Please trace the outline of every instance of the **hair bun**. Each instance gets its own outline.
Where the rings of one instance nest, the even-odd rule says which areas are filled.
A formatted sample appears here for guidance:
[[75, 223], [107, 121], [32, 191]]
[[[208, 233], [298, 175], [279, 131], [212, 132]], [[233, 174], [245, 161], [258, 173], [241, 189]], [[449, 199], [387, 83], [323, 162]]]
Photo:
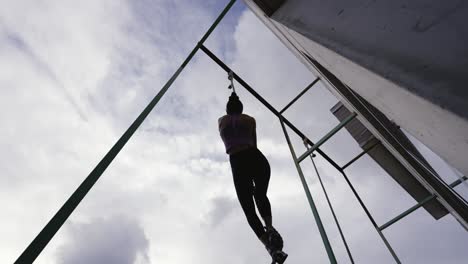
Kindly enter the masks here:
[[230, 96], [226, 106], [226, 111], [228, 115], [238, 114], [242, 114], [243, 109], [243, 105], [239, 98], [235, 92], [232, 92], [231, 96]]
[[232, 92], [229, 98], [229, 101], [240, 101], [239, 98], [235, 92]]

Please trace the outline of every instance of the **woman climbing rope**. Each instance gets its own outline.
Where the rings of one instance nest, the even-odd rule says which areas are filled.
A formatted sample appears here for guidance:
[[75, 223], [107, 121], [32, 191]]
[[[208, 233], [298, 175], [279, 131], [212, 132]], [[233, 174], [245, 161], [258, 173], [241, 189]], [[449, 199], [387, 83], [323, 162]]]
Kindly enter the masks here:
[[[283, 263], [288, 255], [282, 251], [283, 245], [283, 240], [277, 231], [273, 228], [270, 202], [267, 196], [267, 192], [270, 176], [270, 166], [267, 160], [257, 147], [256, 132], [256, 123], [254, 118], [242, 113], [243, 105], [234, 91], [229, 98], [226, 108], [227, 115], [218, 119], [219, 131], [229, 157], [237, 196], [249, 224], [257, 236], [266, 247], [273, 260], [273, 263]], [[255, 203], [265, 224], [265, 228], [256, 213]]]

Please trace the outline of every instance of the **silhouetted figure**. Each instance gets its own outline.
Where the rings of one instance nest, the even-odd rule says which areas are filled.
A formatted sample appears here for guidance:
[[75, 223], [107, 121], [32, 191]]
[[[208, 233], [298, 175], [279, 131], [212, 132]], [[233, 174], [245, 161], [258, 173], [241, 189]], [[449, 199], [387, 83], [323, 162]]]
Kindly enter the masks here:
[[[272, 216], [270, 203], [267, 195], [267, 191], [270, 178], [270, 166], [268, 161], [262, 153], [257, 147], [256, 130], [256, 123], [254, 118], [243, 113], [243, 105], [234, 91], [229, 98], [226, 108], [227, 115], [219, 118], [218, 122], [220, 134], [226, 148], [226, 152], [229, 156], [237, 196], [249, 224], [259, 239], [263, 242], [275, 262], [283, 263], [287, 256], [282, 250], [283, 244], [282, 238], [272, 225]], [[255, 210], [255, 203], [265, 224], [264, 227]]]

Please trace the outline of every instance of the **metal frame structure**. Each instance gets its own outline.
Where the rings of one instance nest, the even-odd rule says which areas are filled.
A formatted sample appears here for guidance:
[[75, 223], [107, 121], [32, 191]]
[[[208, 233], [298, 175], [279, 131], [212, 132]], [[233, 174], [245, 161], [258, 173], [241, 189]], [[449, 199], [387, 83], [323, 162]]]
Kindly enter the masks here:
[[[301, 168], [300, 163], [309, 156], [312, 160], [313, 164], [323, 190], [351, 262], [354, 263], [351, 253], [335, 214], [327, 193], [313, 160], [314, 152], [318, 153], [328, 162], [341, 173], [368, 217], [397, 263], [401, 263], [383, 234], [382, 231], [431, 200], [437, 198], [436, 195], [432, 195], [381, 226], [378, 226], [345, 173], [345, 169], [372, 149], [377, 143], [369, 147], [343, 166], [340, 166], [324, 152], [318, 148], [358, 115], [353, 113], [316, 143], [314, 143], [284, 117], [283, 113], [320, 80], [319, 76], [279, 112], [262, 97], [249, 85], [209, 50], [203, 44], [235, 3], [237, 0], [230, 0], [217, 18], [172, 76], [146, 107], [86, 178], [46, 225], [17, 259], [14, 263], [19, 264], [33, 263], [38, 256], [102, 175], [107, 168], [140, 126], [194, 56], [200, 49], [269, 110], [278, 117], [301, 181], [326, 250], [331, 263], [337, 263], [331, 244], [328, 239], [326, 232]], [[288, 134], [286, 126], [303, 140], [306, 146], [306, 150], [301, 156], [297, 157]], [[464, 176], [450, 185], [451, 189], [468, 179]]]

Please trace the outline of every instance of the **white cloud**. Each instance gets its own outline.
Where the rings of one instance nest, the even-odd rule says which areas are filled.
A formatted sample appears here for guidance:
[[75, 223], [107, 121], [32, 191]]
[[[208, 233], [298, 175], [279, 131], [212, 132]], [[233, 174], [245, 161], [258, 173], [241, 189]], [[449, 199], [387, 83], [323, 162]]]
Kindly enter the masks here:
[[[0, 262], [9, 263], [14, 260], [97, 163], [169, 77], [213, 20], [215, 1], [199, 3], [190, 1], [108, 1], [5, 1], [0, 16], [0, 106], [0, 170], [0, 201], [2, 225], [0, 229]], [[97, 248], [112, 254], [106, 241], [117, 242], [124, 237], [133, 236], [134, 247], [125, 255], [131, 264], [134, 254], [147, 255], [151, 263], [257, 263], [268, 260], [268, 255], [249, 228], [235, 196], [229, 164], [218, 134], [216, 120], [223, 112], [228, 94], [226, 74], [201, 53], [196, 56], [140, 129], [129, 142], [40, 257], [36, 263], [62, 263], [77, 255], [73, 248], [87, 249], [90, 257]], [[207, 44], [261, 94], [280, 109], [314, 78], [247, 10], [238, 17], [228, 19], [236, 24], [222, 24]], [[259, 145], [269, 159], [272, 167], [270, 194], [275, 222], [284, 236], [291, 263], [326, 262], [326, 256], [277, 120], [242, 89], [238, 89], [247, 112], [257, 118]], [[392, 261], [342, 179], [319, 157], [318, 164], [343, 224], [351, 239], [350, 244], [363, 264], [381, 256], [383, 263]], [[412, 205], [413, 201], [369, 161], [364, 160], [351, 169], [350, 177], [380, 221], [392, 216], [395, 211]], [[315, 140], [336, 123], [328, 110], [336, 100], [320, 86], [288, 111], [288, 117]], [[397, 227], [388, 232], [404, 258], [413, 264], [422, 259], [428, 263], [432, 256], [419, 247], [415, 252], [406, 252], [427, 230], [421, 227], [413, 230], [414, 239], [406, 239], [404, 231], [421, 221], [454, 237], [457, 245], [467, 241], [451, 219], [435, 223], [422, 213], [403, 231]], [[340, 260], [346, 259], [336, 231], [333, 227], [313, 171], [306, 164], [305, 171]], [[354, 143], [349, 147], [341, 147], [350, 142], [349, 136], [340, 134], [334, 143], [323, 147], [342, 162], [348, 160], [358, 149]], [[34, 55], [34, 59], [6, 37], [6, 33], [21, 39]], [[464, 252], [455, 248], [442, 248], [445, 255], [463, 256]], [[304, 151], [300, 141], [293, 136], [297, 152]], [[82, 236], [93, 236], [95, 244], [89, 244]], [[386, 207], [381, 206], [384, 198], [393, 200]], [[121, 230], [115, 229], [119, 224], [129, 228]], [[451, 244], [450, 238], [444, 236], [444, 243]], [[438, 240], [433, 235], [423, 240]], [[109, 259], [118, 255], [105, 254]]]
[[111, 215], [110, 217], [102, 219], [95, 219], [88, 223], [76, 223], [72, 222], [67, 225], [68, 239], [63, 245], [58, 248], [58, 254], [57, 259], [58, 263], [70, 264], [87, 263], [92, 264], [109, 263], [122, 264], [145, 263], [150, 263], [147, 253], [149, 242], [138, 222], [119, 215]]

